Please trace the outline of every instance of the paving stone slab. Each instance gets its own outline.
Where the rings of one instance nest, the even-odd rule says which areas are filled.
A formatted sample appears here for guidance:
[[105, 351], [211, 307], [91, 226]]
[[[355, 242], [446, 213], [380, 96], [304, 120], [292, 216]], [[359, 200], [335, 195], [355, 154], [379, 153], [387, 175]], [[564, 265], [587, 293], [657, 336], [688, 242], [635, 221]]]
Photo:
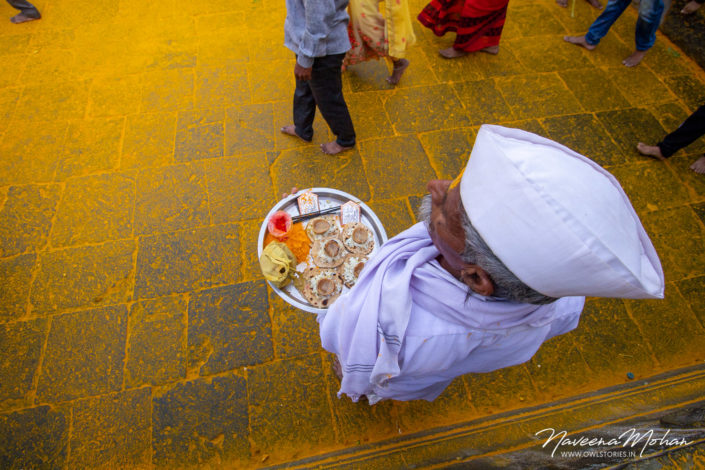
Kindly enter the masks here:
[[470, 405], [481, 414], [491, 414], [500, 410], [520, 407], [536, 399], [536, 391], [525, 365], [519, 365], [483, 374], [467, 374], [463, 376], [463, 381], [467, 384]]
[[151, 417], [152, 399], [149, 387], [75, 401], [73, 405], [73, 416], [70, 441], [71, 451], [68, 464], [69, 468], [113, 469], [118, 468], [145, 468], [151, 465]]
[[135, 214], [135, 234], [140, 235], [186, 229], [209, 224], [208, 198], [206, 181], [203, 166], [200, 162], [176, 165], [144, 170], [138, 173], [136, 179]]
[[422, 432], [427, 429], [435, 427], [440, 420], [447, 420], [447, 422], [456, 422], [467, 418], [469, 411], [473, 409], [472, 401], [468, 387], [462, 378], [458, 377], [432, 402], [424, 400], [415, 400], [395, 403], [395, 410], [398, 417], [395, 421], [397, 426], [397, 434], [406, 433]]
[[199, 67], [195, 69], [195, 104], [196, 108], [225, 107], [239, 105], [245, 105], [250, 103], [250, 94], [247, 70], [240, 64], [230, 64], [221, 66]]
[[554, 5], [546, 6], [542, 4], [537, 4], [525, 5], [520, 4], [511, 6], [508, 12], [508, 21], [513, 21], [520, 35], [527, 38], [547, 34], [561, 35], [567, 32], [563, 26], [552, 13], [552, 9], [556, 9]]
[[273, 457], [285, 455], [306, 455], [319, 444], [333, 442], [334, 436], [331, 424], [331, 412], [325, 392], [325, 381], [322, 369], [320, 354], [316, 353], [298, 358], [275, 361], [247, 369], [247, 382], [249, 402], [250, 432], [254, 456], [269, 455]]
[[[587, 51], [582, 48], [573, 48], [565, 47], [567, 43], [563, 39], [562, 35], [550, 34], [532, 37], [529, 41], [525, 38], [514, 39], [509, 43], [513, 51], [525, 66], [528, 71], [535, 72], [552, 72], [582, 69], [591, 65]], [[540, 42], [543, 48], [536, 48], [534, 41]]]
[[323, 363], [323, 373], [326, 379], [326, 392], [331, 404], [336, 442], [347, 446], [364, 444], [378, 440], [382, 437], [397, 434], [398, 430], [398, 417], [395, 401], [381, 401], [371, 407], [365, 400], [354, 404], [350, 398], [344, 395], [338, 398], [337, 394], [340, 388], [340, 381], [334, 374], [332, 368], [332, 354], [324, 354]]
[[241, 240], [240, 244], [242, 255], [242, 265], [240, 270], [243, 281], [258, 280], [262, 278], [261, 270], [259, 262], [259, 258], [257, 253], [258, 249], [258, 238], [262, 220], [257, 219], [246, 221], [240, 224], [239, 228], [241, 236]]
[[166, 113], [142, 114], [131, 115], [127, 118], [123, 143], [123, 148], [120, 163], [120, 169], [141, 168], [160, 166], [174, 162], [174, 157], [176, 126], [176, 112]]
[[173, 296], [137, 302], [131, 306], [129, 316], [127, 355], [125, 370], [125, 386], [129, 388], [142, 386], [144, 384], [159, 385], [186, 378], [187, 358], [187, 339], [188, 301], [185, 296]]
[[225, 155], [229, 156], [274, 150], [273, 109], [271, 104], [245, 105], [226, 109], [225, 134]]
[[221, 223], [251, 219], [262, 219], [269, 211], [276, 201], [272, 184], [270, 179], [269, 166], [265, 153], [260, 152], [252, 154], [205, 161], [205, 177], [208, 189], [208, 197], [211, 219], [213, 223]]
[[133, 175], [117, 173], [106, 174], [72, 179], [66, 183], [63, 196], [58, 206], [51, 234], [51, 243], [53, 247], [69, 246], [88, 243], [96, 243], [112, 240], [130, 238], [133, 232], [133, 213], [135, 202], [135, 179]]
[[193, 107], [194, 103], [194, 72], [192, 67], [183, 69], [165, 70], [160, 70], [146, 73], [143, 77], [143, 87], [141, 104], [140, 108], [141, 112], [161, 112], [169, 110], [178, 110]]
[[541, 121], [547, 131], [548, 137], [566, 146], [604, 166], [609, 166], [624, 163], [627, 159], [594, 114], [578, 114], [549, 118]]
[[118, 305], [57, 316], [52, 319], [36, 395], [40, 401], [53, 403], [102, 394], [119, 390], [123, 382], [127, 321], [127, 308], [123, 305]]
[[[668, 364], [672, 367], [679, 365], [689, 365], [705, 358], [705, 331], [691, 310], [688, 303], [679, 293], [673, 284], [667, 282], [664, 300], [649, 300], [637, 301], [629, 299], [625, 300], [625, 304], [650, 346], [659, 364]], [[663, 321], [664, 312], [668, 312], [668, 322]]]
[[497, 89], [501, 92], [511, 109], [513, 116], [518, 119], [528, 119], [546, 117], [554, 115], [571, 114], [582, 111], [582, 107], [556, 73], [547, 73], [498, 78], [496, 82]]
[[177, 131], [176, 139], [175, 158], [176, 162], [184, 162], [203, 159], [222, 157], [224, 150], [224, 122], [218, 122], [216, 123], [210, 123], [199, 126], [193, 126], [181, 131]]
[[[618, 63], [606, 70], [611, 82], [619, 89], [624, 97], [635, 107], [643, 107], [665, 102], [673, 101], [676, 96], [666, 87], [664, 87], [661, 80], [665, 79], [647, 68], [637, 67], [626, 67]], [[633, 86], [636, 82], [640, 86]]]
[[141, 99], [142, 87], [142, 83], [139, 76], [135, 75], [128, 75], [126, 76], [116, 76], [98, 77], [92, 81], [89, 97], [88, 112], [90, 116], [95, 117], [124, 116], [138, 113]]
[[[255, 58], [246, 64], [246, 66], [250, 79], [250, 86], [252, 101], [254, 103], [263, 103], [273, 101], [284, 100], [293, 96], [293, 92], [295, 87], [295, 80], [293, 74], [294, 65], [290, 59], [258, 61], [259, 58]], [[271, 79], [265, 80], [259, 79], [262, 77], [268, 77]]]
[[[574, 342], [572, 335], [568, 333], [551, 339], [543, 344], [538, 351], [526, 365], [532, 381], [536, 388], [539, 397], [546, 399], [569, 395], [574, 395], [589, 388], [590, 381], [596, 379]], [[556, 387], [556, 384], [569, 384], [570, 390], [565, 387]]]
[[44, 120], [49, 116], [53, 116], [57, 120], [80, 119], [84, 117], [86, 111], [88, 92], [90, 81], [84, 80], [75, 80], [68, 82], [54, 82], [50, 88], [43, 84], [34, 84], [25, 86], [23, 93], [17, 105], [14, 116], [15, 120], [28, 121], [39, 121]]
[[384, 228], [389, 239], [412, 226], [416, 222], [405, 199], [388, 199], [386, 200], [378, 200], [370, 201], [369, 205], [381, 221]]
[[39, 270], [33, 283], [30, 298], [32, 310], [42, 314], [49, 314], [68, 309], [96, 306], [126, 301], [131, 295], [134, 272], [134, 260], [135, 242], [130, 239], [96, 245], [76, 247], [41, 253], [39, 257]]
[[137, 259], [137, 269], [134, 293], [136, 299], [152, 298], [236, 282], [240, 279], [240, 238], [238, 226], [231, 224], [227, 224], [148, 236], [140, 238]]
[[272, 320], [272, 335], [274, 351], [274, 356], [279, 359], [294, 357], [321, 351], [321, 343], [319, 331], [319, 325], [316, 319], [316, 315], [296, 308], [287, 303], [277, 294], [271, 288], [267, 288], [269, 300], [269, 313]]
[[[230, 30], [226, 30], [218, 31], [216, 28], [207, 33], [198, 34], [196, 40], [198, 48], [197, 51], [198, 65], [209, 66], [219, 66], [228, 65], [235, 63], [243, 65], [243, 69], [247, 70], [244, 63], [250, 60], [247, 44], [248, 41], [246, 32], [242, 27], [241, 18], [239, 21], [230, 25]], [[212, 26], [212, 15], [199, 18], [207, 26], [199, 26], [197, 23], [197, 28]], [[248, 19], [248, 22], [253, 20]]]
[[70, 122], [64, 147], [57, 166], [55, 180], [62, 181], [72, 176], [80, 176], [115, 169], [119, 162], [120, 148], [125, 122], [125, 118], [99, 118], [87, 120]]
[[649, 161], [623, 165], [611, 168], [611, 173], [617, 178], [628, 195], [633, 207], [639, 213], [683, 205], [689, 201], [689, 193], [675, 174], [663, 163], [649, 158]]
[[47, 185], [26, 185], [9, 187], [4, 203], [0, 208], [0, 257], [6, 257], [28, 252], [35, 252], [44, 248], [48, 240], [53, 218], [56, 212], [59, 199], [61, 195], [61, 187], [53, 184]]
[[3, 281], [0, 285], [0, 323], [19, 319], [26, 314], [29, 298], [30, 288], [33, 274], [36, 264], [37, 256], [33, 253], [4, 259], [0, 259], [0, 277]]
[[606, 129], [626, 158], [627, 162], [643, 160], [645, 158], [639, 154], [636, 149], [637, 142], [658, 142], [665, 134], [663, 128], [650, 112], [645, 109], [637, 108], [627, 108], [623, 109], [596, 113], [597, 118]]
[[681, 296], [689, 303], [690, 309], [698, 319], [701, 327], [705, 328], [705, 296], [702, 295], [702, 290], [705, 283], [705, 276], [700, 276], [688, 279], [684, 279], [675, 283]]
[[612, 83], [613, 77], [603, 70], [595, 68], [588, 69], [564, 70], [559, 70], [559, 74], [570, 90], [574, 94], [585, 110], [592, 112], [629, 107], [629, 103], [617, 87]]
[[41, 352], [48, 328], [48, 321], [44, 319], [37, 319], [29, 321], [0, 325], [0, 372], [3, 379], [0, 383], [0, 408], [8, 408], [31, 404], [28, 399], [34, 387], [34, 382], [39, 364]]
[[451, 86], [447, 84], [441, 84], [430, 86], [396, 90], [385, 102], [385, 108], [397, 133], [409, 133], [429, 131], [457, 127], [468, 127], [471, 122], [461, 103], [456, 96]]
[[51, 182], [58, 164], [56, 156], [61, 153], [67, 127], [67, 121], [58, 120], [51, 122], [31, 122], [18, 118], [21, 122], [14, 122], [11, 133], [6, 134], [0, 141], [0, 153], [3, 157], [0, 161], [0, 186], [36, 183], [46, 183]]
[[473, 125], [477, 125], [502, 121], [506, 121], [514, 119], [514, 114], [502, 95], [495, 80], [490, 79], [473, 82], [462, 82], [453, 84], [453, 87], [456, 91], [467, 112]]
[[387, 96], [383, 93], [375, 91], [351, 94], [346, 99], [349, 110], [355, 129], [357, 142], [374, 138], [394, 135], [394, 130], [383, 104]]
[[356, 197], [362, 201], [369, 201], [371, 194], [368, 179], [369, 172], [368, 167], [364, 166], [361, 154], [369, 142], [361, 142], [354, 149], [337, 155], [333, 158], [321, 152], [320, 148], [301, 148], [282, 151], [271, 166], [270, 171], [275, 190], [275, 195], [279, 196], [283, 193], [288, 193], [293, 186], [300, 189], [312, 187], [327, 187], [342, 190]]
[[209, 465], [220, 466], [236, 461], [245, 461], [249, 460], [247, 390], [244, 378], [231, 374], [223, 376], [197, 380], [181, 383], [153, 399], [152, 421], [153, 425], [152, 438], [153, 457], [151, 462], [158, 467], [171, 467], [188, 465], [195, 466]]
[[215, 374], [231, 370], [241, 366], [248, 366], [266, 362], [273, 359], [272, 326], [268, 311], [267, 291], [264, 281], [256, 281], [205, 290], [193, 295], [189, 303], [188, 312], [188, 368], [202, 376]]
[[627, 380], [627, 373], [631, 372], [636, 376], [640, 377], [648, 373], [654, 367], [654, 360], [651, 350], [648, 346], [648, 341], [642, 334], [639, 328], [627, 311], [623, 301], [619, 299], [596, 298], [598, 299], [588, 299], [577, 329], [572, 333], [575, 343], [592, 372], [617, 383]]
[[462, 129], [453, 129], [436, 131], [420, 134], [418, 137], [422, 144], [432, 166], [441, 179], [448, 179], [453, 180], [462, 170], [465, 166], [472, 150], [472, 144], [474, 143], [475, 131], [470, 128], [464, 128]]
[[415, 136], [402, 136], [368, 141], [360, 143], [360, 151], [364, 158], [365, 166], [365, 171], [375, 199], [384, 199], [402, 197], [425, 192], [425, 183], [437, 177], [419, 141]]
[[689, 207], [685, 206], [656, 211], [641, 215], [642, 222], [659, 256], [664, 272], [666, 280], [671, 282], [690, 277], [701, 275], [705, 273], [705, 259], [694, 254], [702, 253], [705, 246], [705, 230], [697, 217]]
[[686, 75], [666, 76], [663, 80], [673, 93], [687, 105], [692, 112], [705, 103], [705, 85], [702, 80], [691, 74]]
[[63, 468], [67, 461], [70, 419], [71, 414], [48, 406], [40, 406], [0, 415], [0, 427], [3, 431], [0, 435], [0, 468], [18, 470], [29, 468], [36, 469], [44, 469]]

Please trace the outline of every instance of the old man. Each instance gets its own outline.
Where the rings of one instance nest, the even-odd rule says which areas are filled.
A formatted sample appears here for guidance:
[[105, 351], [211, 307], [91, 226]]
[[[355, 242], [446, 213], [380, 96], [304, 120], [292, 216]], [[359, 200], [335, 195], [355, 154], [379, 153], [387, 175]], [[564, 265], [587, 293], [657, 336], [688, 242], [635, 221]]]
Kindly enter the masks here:
[[630, 202], [615, 178], [592, 161], [555, 142], [524, 131], [485, 125], [480, 130], [466, 169], [455, 181], [431, 181], [420, 211], [421, 222], [388, 241], [366, 265], [354, 287], [335, 302], [319, 319], [323, 347], [337, 355], [342, 375], [339, 395], [346, 394], [354, 401], [365, 395], [371, 404], [383, 399], [408, 400], [419, 399], [434, 400], [458, 375], [491, 371], [529, 361], [544, 341], [576, 328], [586, 296], [641, 298], [663, 298], [664, 280], [659, 259]]

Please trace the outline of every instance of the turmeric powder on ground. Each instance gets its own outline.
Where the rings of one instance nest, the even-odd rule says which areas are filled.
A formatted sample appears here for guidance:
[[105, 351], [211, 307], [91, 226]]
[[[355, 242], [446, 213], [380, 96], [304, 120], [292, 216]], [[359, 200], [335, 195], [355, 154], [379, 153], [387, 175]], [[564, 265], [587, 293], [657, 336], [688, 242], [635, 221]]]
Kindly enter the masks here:
[[289, 233], [283, 238], [278, 240], [268, 232], [266, 233], [264, 241], [264, 248], [273, 241], [280, 241], [285, 243], [296, 257], [298, 263], [305, 262], [307, 259], [311, 246], [311, 242], [303, 226], [303, 222], [294, 223]]

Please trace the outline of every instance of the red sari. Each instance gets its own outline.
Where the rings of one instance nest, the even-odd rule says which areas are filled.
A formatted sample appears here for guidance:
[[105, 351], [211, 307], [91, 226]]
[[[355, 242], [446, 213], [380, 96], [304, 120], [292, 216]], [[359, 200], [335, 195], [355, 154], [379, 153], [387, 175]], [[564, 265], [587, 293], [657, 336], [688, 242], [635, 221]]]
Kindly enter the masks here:
[[453, 48], [467, 52], [474, 52], [490, 46], [498, 46], [505, 20], [508, 0], [433, 0], [418, 14], [418, 20], [425, 26], [432, 30], [437, 36], [442, 36], [448, 31], [456, 31], [456, 38]]

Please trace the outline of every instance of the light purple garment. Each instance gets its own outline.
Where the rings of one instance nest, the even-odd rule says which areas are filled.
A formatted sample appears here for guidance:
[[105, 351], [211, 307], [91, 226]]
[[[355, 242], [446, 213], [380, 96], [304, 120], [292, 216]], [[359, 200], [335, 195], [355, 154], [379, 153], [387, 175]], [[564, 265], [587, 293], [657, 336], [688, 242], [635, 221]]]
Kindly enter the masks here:
[[365, 266], [355, 286], [341, 297], [319, 319], [322, 347], [338, 356], [344, 372], [339, 395], [346, 394], [356, 401], [364, 394], [372, 404], [382, 399], [408, 400], [419, 399], [434, 400], [457, 376], [472, 372], [487, 372], [522, 363], [530, 359], [545, 340], [576, 328], [584, 303], [584, 297], [564, 297], [548, 305], [520, 304], [474, 294], [468, 297], [468, 288], [444, 269], [436, 260], [439, 253], [432, 243], [425, 224], [418, 223], [387, 242]]

